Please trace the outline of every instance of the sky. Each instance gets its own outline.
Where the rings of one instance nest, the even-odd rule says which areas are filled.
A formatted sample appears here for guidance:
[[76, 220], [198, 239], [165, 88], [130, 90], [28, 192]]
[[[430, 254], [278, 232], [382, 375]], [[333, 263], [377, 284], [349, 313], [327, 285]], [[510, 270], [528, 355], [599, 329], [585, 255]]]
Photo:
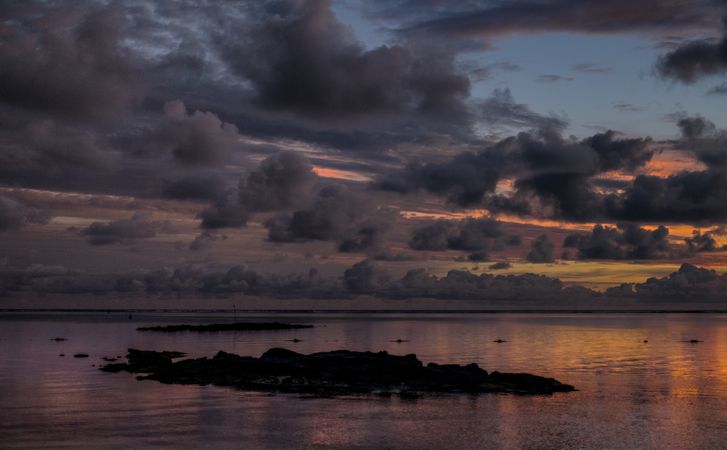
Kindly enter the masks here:
[[572, 0], [443, 0], [112, 1], [9, 1], [0, 4], [0, 295], [77, 294], [155, 295], [173, 293], [283, 297], [498, 298], [511, 303], [543, 294], [543, 303], [556, 298], [667, 298], [686, 304], [692, 295], [718, 299], [727, 282], [727, 64], [727, 2], [715, 0], [578, 1]]

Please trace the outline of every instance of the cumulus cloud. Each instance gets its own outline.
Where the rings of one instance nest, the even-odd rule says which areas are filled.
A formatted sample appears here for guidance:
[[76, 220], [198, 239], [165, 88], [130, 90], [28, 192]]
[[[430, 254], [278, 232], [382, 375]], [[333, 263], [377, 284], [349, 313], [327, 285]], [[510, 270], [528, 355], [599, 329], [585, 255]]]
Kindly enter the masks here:
[[368, 259], [357, 263], [344, 271], [343, 280], [343, 285], [345, 289], [360, 293], [373, 292], [378, 290], [388, 283], [389, 279], [389, 275], [378, 267]]
[[492, 218], [486, 217], [475, 219], [467, 219], [460, 221], [439, 220], [419, 227], [414, 230], [408, 244], [412, 249], [433, 251], [456, 250], [470, 252], [468, 259], [472, 261], [485, 261], [489, 259], [489, 252], [501, 250], [507, 245], [519, 245], [518, 236], [507, 235], [502, 223]]
[[531, 249], [526, 256], [526, 260], [532, 263], [550, 263], [554, 261], [554, 244], [549, 240], [548, 236], [544, 234], [536, 238], [533, 242]]
[[261, 162], [259, 166], [240, 182], [239, 187], [240, 203], [252, 211], [272, 211], [286, 209], [304, 204], [310, 199], [311, 191], [317, 179], [310, 162], [305, 157], [293, 152], [282, 152], [270, 156]]
[[[557, 130], [546, 128], [535, 131], [522, 133], [501, 140], [476, 153], [462, 153], [445, 162], [415, 163], [403, 170], [382, 176], [376, 183], [377, 188], [403, 193], [423, 190], [448, 197], [450, 202], [462, 207], [485, 206], [492, 212], [504, 212], [526, 215], [546, 214], [550, 217], [574, 220], [588, 220], [598, 215], [598, 198], [591, 185], [590, 177], [612, 170], [634, 171], [648, 162], [654, 154], [649, 138], [621, 138], [613, 131], [599, 133], [583, 140], [562, 137]], [[512, 196], [493, 195], [498, 182], [507, 177], [515, 177], [516, 194]]]
[[199, 217], [201, 220], [200, 227], [208, 229], [231, 228], [239, 228], [246, 225], [252, 214], [245, 206], [240, 203], [237, 190], [229, 190], [219, 197], [209, 206], [199, 213]]
[[665, 226], [660, 226], [653, 230], [647, 230], [634, 224], [621, 224], [617, 227], [604, 226], [599, 224], [594, 226], [590, 234], [577, 233], [567, 236], [564, 242], [564, 247], [577, 249], [578, 257], [585, 260], [596, 259], [633, 260], [656, 259], [669, 259], [680, 256], [681, 252], [674, 248], [669, 241], [669, 231]]
[[668, 301], [689, 299], [690, 301], [707, 300], [715, 300], [719, 301], [724, 299], [724, 293], [727, 288], [727, 274], [718, 275], [714, 270], [699, 267], [685, 263], [678, 270], [665, 277], [659, 278], [650, 278], [643, 283], [627, 283], [607, 290], [605, 294], [610, 297], [623, 298], [633, 298], [641, 300], [660, 301]]
[[715, 236], [724, 236], [727, 232], [724, 227], [719, 227], [703, 232], [700, 230], [694, 230], [692, 236], [684, 239], [684, 241], [687, 245], [689, 252], [695, 253], [706, 252], [710, 252], [722, 250], [727, 250], [727, 246], [718, 246]]
[[354, 190], [342, 185], [333, 184], [322, 187], [318, 192], [313, 204], [308, 208], [279, 214], [268, 220], [265, 225], [268, 230], [268, 239], [275, 242], [300, 242], [313, 240], [332, 241], [338, 242], [340, 251], [361, 251], [378, 248], [394, 219], [392, 212], [384, 208], [366, 193]]
[[189, 114], [183, 102], [177, 100], [165, 103], [162, 121], [156, 129], [152, 131], [148, 141], [144, 143], [145, 153], [156, 154], [170, 154], [178, 161], [185, 164], [213, 164], [225, 162], [234, 147], [239, 147], [239, 133], [235, 125], [221, 121], [218, 116], [211, 112], [195, 111]]
[[247, 36], [255, 41], [255, 46], [242, 46], [237, 42], [226, 41], [221, 46], [224, 56], [237, 73], [251, 82], [255, 88], [257, 102], [264, 107], [275, 110], [288, 110], [310, 115], [336, 118], [386, 113], [407, 113], [434, 117], [443, 121], [461, 120], [467, 115], [463, 101], [469, 94], [469, 78], [456, 72], [453, 55], [447, 52], [394, 45], [367, 49], [355, 39], [349, 27], [339, 21], [331, 10], [331, 1], [279, 1], [258, 9], [256, 20]]
[[88, 242], [93, 245], [105, 245], [121, 243], [128, 243], [138, 240], [152, 238], [161, 233], [168, 233], [172, 231], [171, 223], [167, 221], [158, 221], [150, 220], [147, 215], [136, 213], [129, 219], [123, 219], [107, 222], [94, 222], [81, 230], [79, 234], [87, 239]]

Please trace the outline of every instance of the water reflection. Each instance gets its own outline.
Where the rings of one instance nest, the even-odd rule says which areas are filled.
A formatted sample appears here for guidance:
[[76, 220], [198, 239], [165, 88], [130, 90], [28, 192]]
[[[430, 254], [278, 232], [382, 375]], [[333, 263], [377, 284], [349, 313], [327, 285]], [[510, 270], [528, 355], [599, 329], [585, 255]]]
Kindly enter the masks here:
[[[0, 317], [0, 432], [3, 447], [52, 445], [76, 447], [200, 446], [251, 447], [474, 447], [529, 448], [583, 447], [722, 448], [727, 427], [727, 315], [400, 315], [329, 315], [286, 317], [274, 316], [275, 320], [314, 323], [316, 328], [282, 332], [150, 334], [135, 331], [140, 324], [191, 319], [135, 316], [131, 322], [124, 317]], [[176, 386], [136, 381], [133, 376], [97, 372], [101, 357], [123, 354], [128, 347], [187, 351], [193, 356], [211, 355], [220, 350], [255, 356], [276, 345], [306, 353], [341, 348], [417, 354], [424, 362], [478, 363], [488, 370], [525, 371], [548, 375], [577, 386], [579, 392], [549, 397], [481, 396], [441, 396], [411, 401], [362, 397], [335, 399], [302, 399], [294, 396], [241, 392], [218, 387]], [[72, 358], [74, 352], [90, 353], [89, 359]], [[48, 340], [58, 336], [69, 338], [65, 343]], [[694, 337], [704, 341], [698, 344], [686, 342]]]

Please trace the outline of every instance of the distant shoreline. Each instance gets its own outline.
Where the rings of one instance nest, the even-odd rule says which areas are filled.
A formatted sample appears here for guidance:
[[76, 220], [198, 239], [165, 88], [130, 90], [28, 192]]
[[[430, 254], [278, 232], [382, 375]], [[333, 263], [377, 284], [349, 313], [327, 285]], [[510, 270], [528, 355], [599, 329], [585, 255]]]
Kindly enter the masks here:
[[444, 309], [440, 310], [436, 309], [419, 310], [415, 309], [378, 309], [374, 310], [352, 309], [216, 309], [79, 309], [46, 308], [41, 309], [0, 308], [0, 314], [27, 313], [33, 314], [48, 313], [82, 313], [125, 314], [134, 313], [141, 314], [150, 313], [163, 314], [186, 313], [207, 313], [236, 315], [253, 314], [727, 314], [727, 309]]

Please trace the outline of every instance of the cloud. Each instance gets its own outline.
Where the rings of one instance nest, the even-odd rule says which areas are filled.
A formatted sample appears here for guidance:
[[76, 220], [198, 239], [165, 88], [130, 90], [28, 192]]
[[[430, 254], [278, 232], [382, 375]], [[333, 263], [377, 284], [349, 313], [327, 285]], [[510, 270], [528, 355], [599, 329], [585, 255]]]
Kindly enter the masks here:
[[[583, 221], [598, 216], [599, 200], [590, 183], [590, 178], [604, 172], [614, 170], [634, 171], [647, 163], [654, 155], [649, 138], [620, 138], [613, 130], [597, 134], [585, 139], [563, 138], [557, 130], [547, 128], [529, 132], [522, 132], [489, 145], [476, 153], [470, 152], [459, 154], [448, 161], [415, 163], [400, 171], [384, 175], [374, 184], [380, 189], [404, 193], [409, 193], [423, 190], [446, 197], [449, 202], [461, 207], [484, 206], [494, 213], [504, 212], [525, 215], [537, 215]], [[498, 182], [507, 177], [515, 177], [517, 191], [514, 196], [494, 195]]]
[[7, 230], [12, 230], [19, 229], [28, 224], [33, 223], [42, 224], [47, 223], [50, 218], [48, 214], [42, 211], [27, 208], [24, 204], [14, 199], [0, 195], [0, 231]]
[[660, 57], [656, 67], [659, 74], [664, 78], [668, 78], [688, 84], [694, 83], [700, 78], [712, 75], [727, 73], [727, 37], [723, 37], [720, 41], [714, 42], [707, 40], [700, 40], [692, 41], [682, 45]]
[[572, 71], [584, 73], [589, 74], [607, 74], [611, 72], [611, 68], [605, 66], [600, 64], [594, 63], [579, 63], [571, 66]]
[[323, 0], [310, 2], [278, 1], [257, 9], [257, 16], [246, 37], [253, 40], [255, 45], [239, 45], [240, 41], [225, 40], [220, 46], [223, 56], [237, 74], [246, 79], [254, 86], [256, 102], [265, 109], [290, 111], [329, 119], [368, 116], [375, 114], [409, 114], [426, 116], [447, 122], [464, 120], [467, 114], [463, 101], [469, 94], [469, 78], [456, 72], [453, 55], [447, 51], [393, 45], [367, 49], [356, 40], [349, 27], [339, 21], [331, 10], [331, 2]]
[[392, 212], [384, 208], [368, 194], [339, 184], [332, 184], [320, 188], [312, 205], [308, 208], [279, 214], [266, 221], [265, 225], [268, 230], [268, 239], [275, 242], [301, 242], [315, 240], [339, 242], [339, 251], [352, 252], [378, 248], [394, 219]]
[[240, 202], [248, 209], [252, 211], [272, 211], [286, 209], [304, 204], [310, 199], [310, 193], [318, 177], [314, 174], [312, 165], [305, 157], [293, 152], [282, 152], [270, 156], [261, 162], [259, 166], [240, 182], [239, 188]]
[[344, 271], [343, 280], [343, 285], [345, 289], [360, 293], [373, 292], [378, 290], [389, 282], [389, 275], [384, 271], [380, 269], [368, 259], [357, 263]]
[[513, 238], [518, 236], [508, 236], [501, 222], [491, 218], [486, 217], [477, 219], [467, 219], [460, 221], [453, 221], [439, 220], [429, 224], [418, 227], [413, 232], [408, 245], [415, 250], [439, 251], [448, 250], [456, 250], [470, 252], [467, 258], [471, 261], [489, 261], [489, 252], [501, 250], [507, 245], [517, 244]]
[[201, 220], [200, 227], [208, 229], [231, 228], [239, 228], [246, 225], [252, 214], [249, 210], [240, 204], [238, 192], [235, 190], [228, 190], [220, 197], [215, 200], [213, 204], [203, 210], [198, 216]]
[[535, 81], [546, 83], [551, 83], [567, 81], [573, 81], [575, 78], [570, 77], [553, 74], [542, 74], [537, 77]]
[[727, 95], [727, 82], [725, 82], [720, 84], [716, 85], [709, 89], [706, 93], [708, 95]]
[[669, 241], [669, 231], [665, 226], [660, 226], [654, 230], [647, 230], [633, 224], [622, 224], [617, 227], [604, 226], [599, 224], [594, 226], [590, 234], [584, 234], [578, 233], [567, 236], [564, 242], [564, 247], [578, 249], [578, 258], [586, 260], [600, 259], [626, 260], [671, 259], [683, 254], [673, 247]]
[[490, 270], [503, 270], [511, 268], [513, 266], [508, 262], [497, 262], [487, 267]]
[[4, 6], [1, 12], [4, 44], [0, 49], [0, 101], [23, 109], [79, 118], [94, 121], [111, 117], [127, 111], [139, 101], [144, 91], [144, 78], [140, 63], [122, 42], [130, 25], [120, 7], [68, 2], [57, 4], [43, 4], [36, 2], [23, 2]]
[[703, 27], [714, 23], [718, 6], [708, 0], [699, 0], [687, 3], [664, 0], [649, 0], [636, 3], [623, 0], [604, 2], [596, 0], [547, 0], [543, 1], [498, 2], [470, 2], [439, 5], [429, 13], [423, 13], [409, 1], [386, 2], [384, 7], [372, 9], [380, 14], [395, 17], [406, 22], [408, 18], [413, 23], [403, 28], [402, 33], [418, 35], [424, 34], [454, 38], [479, 36], [487, 39], [514, 33], [577, 32], [590, 34], [647, 33], [663, 34], [672, 33], [676, 30]]
[[533, 242], [531, 249], [526, 256], [526, 260], [532, 263], [549, 263], [554, 262], [554, 244], [549, 240], [547, 235], [544, 234], [536, 238]]
[[207, 230], [205, 230], [194, 238], [194, 239], [189, 245], [190, 250], [198, 251], [205, 250], [211, 247], [212, 243], [218, 241], [226, 240], [227, 236], [222, 234], [218, 234]]
[[157, 221], [149, 220], [148, 216], [138, 213], [133, 215], [130, 219], [124, 219], [108, 222], [94, 222], [81, 230], [79, 234], [87, 239], [88, 242], [93, 245], [105, 245], [121, 243], [126, 243], [138, 240], [152, 238], [161, 233], [168, 233], [172, 231], [171, 223], [167, 221]]
[[490, 97], [481, 102], [478, 107], [480, 118], [487, 124], [493, 126], [502, 126], [514, 128], [526, 128], [531, 129], [546, 128], [561, 129], [565, 128], [568, 124], [567, 120], [552, 115], [548, 116], [541, 115], [530, 110], [528, 106], [524, 104], [518, 104], [515, 101], [509, 88], [503, 89], [495, 89]]
[[687, 298], [692, 302], [702, 300], [723, 300], [725, 289], [727, 289], [727, 274], [718, 275], [715, 271], [685, 263], [678, 270], [663, 278], [649, 278], [645, 283], [625, 284], [606, 290], [605, 295], [612, 297], [621, 297], [652, 301], [682, 301]]
[[690, 253], [711, 252], [723, 250], [727, 250], [727, 246], [718, 247], [717, 243], [714, 236], [724, 236], [727, 232], [724, 227], [717, 227], [702, 234], [701, 230], [694, 230], [692, 237], [685, 238], [684, 241], [687, 245]]
[[225, 183], [223, 179], [215, 174], [193, 174], [171, 181], [166, 182], [162, 193], [164, 197], [172, 199], [185, 200], [213, 200], [221, 197], [225, 191]]
[[145, 144], [145, 153], [156, 154], [170, 154], [180, 163], [195, 165], [216, 164], [225, 162], [232, 150], [239, 146], [240, 135], [236, 126], [220, 120], [218, 116], [210, 112], [195, 111], [188, 113], [184, 103], [178, 100], [165, 103], [162, 123], [150, 134], [149, 139]]

